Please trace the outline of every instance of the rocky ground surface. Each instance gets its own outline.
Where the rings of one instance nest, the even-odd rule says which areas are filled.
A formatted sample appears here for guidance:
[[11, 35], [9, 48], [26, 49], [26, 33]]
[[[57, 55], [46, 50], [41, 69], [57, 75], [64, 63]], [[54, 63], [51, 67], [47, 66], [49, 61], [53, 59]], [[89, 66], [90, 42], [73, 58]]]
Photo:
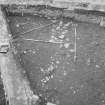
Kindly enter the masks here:
[[10, 16], [8, 17], [8, 21], [13, 36], [13, 40], [11, 40], [14, 47], [15, 48], [14, 53], [16, 59], [26, 71], [26, 74], [30, 82], [30, 85], [35, 94], [37, 94], [40, 98], [38, 102], [36, 103], [39, 105], [45, 105], [49, 102], [53, 103], [57, 105], [105, 105], [105, 32], [104, 28], [97, 26], [99, 25], [89, 23], [81, 22], [74, 21], [67, 18], [51, 19], [48, 17], [44, 17], [40, 16]]

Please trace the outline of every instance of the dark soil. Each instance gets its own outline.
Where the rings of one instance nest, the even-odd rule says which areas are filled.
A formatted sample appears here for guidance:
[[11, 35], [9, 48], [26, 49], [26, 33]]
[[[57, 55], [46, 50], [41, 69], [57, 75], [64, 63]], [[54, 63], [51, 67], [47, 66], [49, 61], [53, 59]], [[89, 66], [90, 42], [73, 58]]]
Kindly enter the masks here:
[[39, 102], [38, 100], [38, 105], [44, 105], [48, 102], [50, 102], [54, 103], [58, 105], [104, 105], [105, 103], [105, 29], [94, 24], [83, 23], [70, 20], [71, 19], [64, 18], [60, 18], [55, 20], [50, 19], [50, 17], [32, 16], [9, 16], [8, 18], [11, 31], [13, 38], [11, 41], [16, 50], [14, 53], [16, 60], [20, 63], [22, 67], [26, 72], [26, 74], [30, 82], [30, 85], [35, 94], [37, 94], [40, 98]]

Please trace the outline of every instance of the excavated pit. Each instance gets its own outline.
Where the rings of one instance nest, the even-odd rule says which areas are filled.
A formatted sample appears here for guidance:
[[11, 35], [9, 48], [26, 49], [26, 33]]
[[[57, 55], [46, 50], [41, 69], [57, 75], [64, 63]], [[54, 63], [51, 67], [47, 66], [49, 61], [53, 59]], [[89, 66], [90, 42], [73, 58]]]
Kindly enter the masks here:
[[[3, 84], [1, 76], [0, 75], [0, 105], [9, 105], [8, 100], [7, 102], [6, 97]], [[0, 74], [1, 75], [1, 72]]]
[[28, 15], [22, 14], [22, 16], [18, 14], [11, 14], [7, 13], [8, 22], [12, 35], [12, 41], [11, 39], [13, 50], [13, 54], [16, 60], [21, 66], [25, 71], [25, 74], [30, 82], [30, 86], [34, 93], [40, 97], [36, 105], [45, 105], [49, 102], [53, 103], [57, 105], [105, 105], [105, 28], [98, 26], [100, 25], [85, 22], [81, 22], [71, 19], [63, 17], [54, 18], [47, 16], [41, 15]]

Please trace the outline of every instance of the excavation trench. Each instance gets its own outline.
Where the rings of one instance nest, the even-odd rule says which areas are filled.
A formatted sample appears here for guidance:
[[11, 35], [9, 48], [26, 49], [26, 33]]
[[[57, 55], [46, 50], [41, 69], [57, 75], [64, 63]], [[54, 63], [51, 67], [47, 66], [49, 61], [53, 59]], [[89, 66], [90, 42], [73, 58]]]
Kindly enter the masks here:
[[45, 105], [49, 103], [47, 102], [53, 103], [57, 105], [88, 105], [92, 104], [97, 105], [105, 104], [105, 67], [105, 60], [104, 56], [105, 52], [105, 32], [104, 27], [101, 27], [97, 24], [77, 21], [70, 18], [64, 17], [62, 15], [55, 17], [55, 16], [39, 14], [31, 15], [18, 12], [16, 14], [9, 11], [7, 14], [7, 19], [11, 32], [12, 36], [11, 43], [12, 53], [17, 65], [21, 67], [23, 72], [21, 74], [27, 77], [31, 89], [39, 98], [35, 105]]

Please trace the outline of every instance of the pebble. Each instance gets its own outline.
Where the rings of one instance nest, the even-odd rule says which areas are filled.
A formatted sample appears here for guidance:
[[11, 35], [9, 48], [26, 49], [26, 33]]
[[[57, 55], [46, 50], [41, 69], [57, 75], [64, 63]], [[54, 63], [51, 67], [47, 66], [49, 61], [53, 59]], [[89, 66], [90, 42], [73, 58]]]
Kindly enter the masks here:
[[36, 51], [32, 51], [33, 54], [36, 54]]
[[65, 35], [60, 35], [59, 38], [64, 39]]
[[33, 95], [32, 97], [34, 100], [38, 100], [39, 98], [37, 95]]
[[59, 26], [62, 26], [63, 25], [63, 21], [60, 21]]
[[67, 27], [71, 24], [73, 23], [71, 22], [67, 22], [69, 23], [65, 24], [65, 27]]
[[68, 48], [70, 44], [71, 43], [65, 43], [64, 46], [66, 48]]
[[96, 68], [100, 68], [100, 66], [98, 65], [96, 65]]
[[61, 62], [57, 61], [55, 62], [58, 64]]
[[12, 37], [12, 34], [7, 35], [10, 37]]
[[28, 52], [26, 51], [22, 52], [25, 54]]
[[17, 24], [16, 27], [19, 27], [21, 25]]
[[65, 77], [67, 74], [67, 72], [65, 70], [63, 74], [64, 74]]
[[69, 31], [67, 30], [66, 30], [61, 33], [64, 34], [65, 34]]

